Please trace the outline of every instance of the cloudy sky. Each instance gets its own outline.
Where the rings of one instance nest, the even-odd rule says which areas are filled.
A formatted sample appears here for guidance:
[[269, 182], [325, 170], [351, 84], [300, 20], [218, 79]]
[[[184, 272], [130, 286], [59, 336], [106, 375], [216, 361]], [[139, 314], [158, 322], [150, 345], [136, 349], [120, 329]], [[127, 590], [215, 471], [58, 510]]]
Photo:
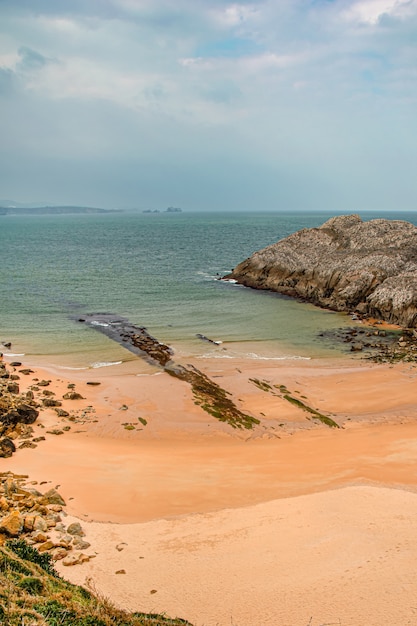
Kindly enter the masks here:
[[107, 207], [163, 208], [172, 204], [188, 210], [314, 210], [417, 209], [417, 0], [259, 0], [235, 2], [213, 0], [0, 0], [0, 197], [21, 202], [68, 203]]

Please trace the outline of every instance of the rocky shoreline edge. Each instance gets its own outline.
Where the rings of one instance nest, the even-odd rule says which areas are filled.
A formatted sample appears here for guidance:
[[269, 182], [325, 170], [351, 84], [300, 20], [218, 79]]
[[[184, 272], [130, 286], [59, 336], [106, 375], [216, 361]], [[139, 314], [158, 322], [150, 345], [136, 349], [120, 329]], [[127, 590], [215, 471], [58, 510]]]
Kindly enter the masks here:
[[306, 301], [326, 309], [342, 312], [353, 312], [360, 315], [371, 316], [405, 328], [414, 328], [417, 324], [417, 227], [407, 221], [378, 219], [363, 222], [359, 215], [344, 215], [331, 218], [318, 228], [303, 229], [269, 246], [254, 253], [235, 267], [232, 272], [223, 278], [252, 288], [269, 290]]

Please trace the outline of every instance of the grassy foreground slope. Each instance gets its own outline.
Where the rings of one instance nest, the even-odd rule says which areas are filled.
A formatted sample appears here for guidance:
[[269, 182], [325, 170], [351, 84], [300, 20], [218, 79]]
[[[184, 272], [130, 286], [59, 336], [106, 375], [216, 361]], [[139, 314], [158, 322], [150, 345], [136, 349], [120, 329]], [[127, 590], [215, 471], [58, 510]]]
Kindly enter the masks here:
[[173, 619], [161, 615], [138, 613], [130, 613], [117, 609], [108, 599], [100, 597], [93, 589], [88, 590], [83, 587], [71, 584], [60, 577], [54, 569], [49, 555], [40, 553], [22, 540], [12, 540], [0, 547], [0, 623], [9, 626], [184, 626], [193, 626], [188, 622], [179, 618]]

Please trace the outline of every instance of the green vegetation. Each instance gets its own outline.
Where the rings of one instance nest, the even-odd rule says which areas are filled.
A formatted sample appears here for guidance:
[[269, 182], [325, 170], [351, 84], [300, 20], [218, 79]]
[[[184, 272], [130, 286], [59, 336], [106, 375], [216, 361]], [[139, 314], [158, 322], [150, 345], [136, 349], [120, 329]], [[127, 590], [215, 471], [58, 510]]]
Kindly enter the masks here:
[[[255, 378], [249, 380], [263, 391], [273, 393], [271, 394], [282, 398], [308, 413], [315, 419], [319, 420], [323, 423], [330, 427], [341, 428], [334, 420], [314, 409], [292, 395], [290, 393], [286, 386], [282, 384], [278, 385], [272, 385], [267, 381], [263, 381]], [[302, 399], [307, 399], [305, 395], [301, 395]], [[300, 391], [294, 391], [294, 393], [300, 394]], [[280, 390], [275, 393], [274, 389]]]
[[312, 415], [314, 418], [318, 419], [323, 423], [330, 427], [341, 428], [335, 421], [312, 408], [305, 404], [300, 400], [288, 394], [284, 394], [283, 397], [285, 399], [296, 406]]
[[182, 366], [177, 365], [169, 367], [165, 366], [165, 371], [169, 374], [187, 382], [191, 385], [195, 400], [195, 403], [208, 413], [220, 421], [228, 424], [234, 428], [245, 429], [251, 429], [256, 425], [260, 424], [260, 420], [252, 416], [242, 413], [228, 396], [230, 394], [193, 366], [186, 368]]
[[272, 391], [272, 386], [266, 381], [262, 381], [258, 379], [254, 378], [253, 379], [249, 379], [250, 381], [251, 382], [257, 386], [260, 389], [265, 392]]
[[160, 614], [131, 613], [118, 609], [107, 599], [101, 597], [93, 591], [70, 583], [61, 578], [54, 569], [49, 555], [40, 553], [22, 540], [13, 540], [0, 547], [0, 623], [9, 626], [21, 626], [25, 624], [33, 626], [193, 626], [183, 619], [172, 619]]

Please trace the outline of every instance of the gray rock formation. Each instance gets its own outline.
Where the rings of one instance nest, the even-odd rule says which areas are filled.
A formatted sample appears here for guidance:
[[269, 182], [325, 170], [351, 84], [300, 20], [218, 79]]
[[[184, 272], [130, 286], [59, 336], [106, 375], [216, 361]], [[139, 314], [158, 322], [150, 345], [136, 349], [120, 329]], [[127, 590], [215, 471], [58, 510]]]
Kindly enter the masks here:
[[417, 227], [405, 221], [379, 219], [363, 222], [358, 215], [332, 217], [319, 228], [303, 229], [286, 238], [255, 253], [236, 267], [225, 279], [234, 279], [239, 283], [252, 288], [272, 290], [287, 295], [304, 299], [319, 306], [337, 311], [355, 311], [406, 327], [417, 327]]

